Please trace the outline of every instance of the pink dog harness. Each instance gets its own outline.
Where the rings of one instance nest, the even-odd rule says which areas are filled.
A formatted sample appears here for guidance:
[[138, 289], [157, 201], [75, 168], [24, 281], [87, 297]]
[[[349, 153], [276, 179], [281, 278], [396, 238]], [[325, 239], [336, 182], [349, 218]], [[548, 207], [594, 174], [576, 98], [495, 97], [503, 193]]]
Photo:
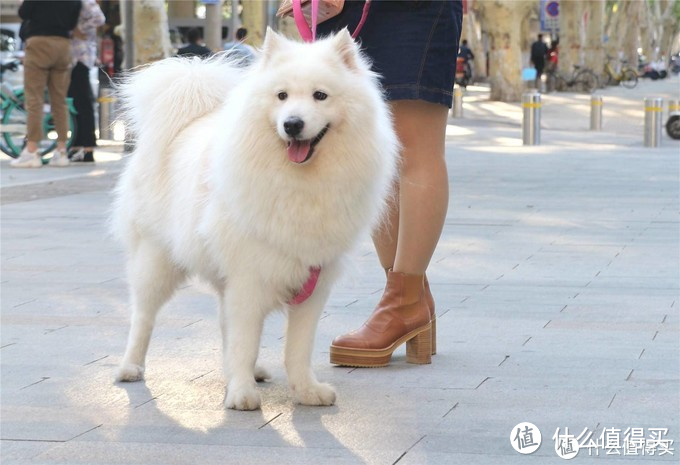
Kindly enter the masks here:
[[301, 288], [287, 303], [290, 305], [297, 305], [302, 303], [308, 299], [312, 294], [315, 288], [318, 281], [319, 276], [321, 269], [320, 267], [310, 267], [309, 271], [310, 273], [308, 278]]

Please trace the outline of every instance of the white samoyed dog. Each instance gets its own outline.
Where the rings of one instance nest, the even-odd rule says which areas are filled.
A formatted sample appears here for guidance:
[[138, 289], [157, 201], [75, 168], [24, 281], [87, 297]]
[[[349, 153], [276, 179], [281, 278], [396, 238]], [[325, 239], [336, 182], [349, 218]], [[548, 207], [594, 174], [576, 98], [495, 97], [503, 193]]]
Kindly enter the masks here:
[[256, 365], [264, 319], [272, 310], [286, 309], [288, 318], [284, 358], [289, 384], [296, 401], [308, 405], [333, 405], [336, 396], [332, 386], [318, 382], [310, 366], [317, 324], [343, 258], [363, 232], [378, 227], [398, 169], [398, 144], [390, 114], [375, 75], [346, 30], [313, 43], [292, 42], [268, 29], [260, 58], [246, 70], [218, 57], [210, 60], [179, 58], [165, 59], [135, 73], [121, 89], [137, 144], [117, 185], [113, 219], [114, 232], [122, 239], [127, 252], [133, 314], [127, 348], [116, 378], [123, 382], [143, 379], [146, 354], [157, 313], [185, 278], [195, 275], [210, 284], [218, 294], [227, 386], [225, 407], [243, 410], [257, 409], [261, 403], [256, 381], [268, 378], [266, 371]]

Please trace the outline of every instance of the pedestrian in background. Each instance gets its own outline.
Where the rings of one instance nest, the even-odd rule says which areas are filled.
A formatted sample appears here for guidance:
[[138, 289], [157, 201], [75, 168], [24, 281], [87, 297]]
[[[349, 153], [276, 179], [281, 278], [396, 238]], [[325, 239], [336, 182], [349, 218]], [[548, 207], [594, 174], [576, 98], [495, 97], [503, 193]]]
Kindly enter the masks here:
[[475, 58], [474, 54], [470, 48], [466, 39], [463, 39], [461, 42], [458, 56], [463, 57], [466, 62], [466, 63]]
[[190, 28], [187, 33], [187, 39], [189, 43], [188, 45], [179, 49], [177, 53], [178, 56], [194, 56], [207, 57], [212, 55], [212, 51], [208, 47], [201, 45], [202, 39], [202, 35], [201, 31], [197, 28]]
[[536, 70], [536, 88], [540, 90], [541, 79], [545, 66], [546, 61], [546, 57], [548, 53], [548, 48], [546, 44], [543, 39], [543, 35], [538, 33], [537, 40], [532, 44], [530, 56], [531, 62]]
[[67, 166], [69, 162], [66, 151], [69, 125], [68, 120], [69, 113], [66, 98], [70, 82], [71, 58], [70, 34], [77, 24], [81, 7], [81, 0], [58, 0], [50, 1], [24, 0], [19, 9], [19, 15], [23, 21], [21, 35], [25, 43], [24, 74], [24, 87], [27, 116], [27, 144], [18, 158], [10, 162], [10, 166], [18, 168], [38, 168], [42, 166], [42, 161], [38, 151], [38, 146], [44, 135], [42, 127], [45, 88], [48, 88], [52, 114], [57, 134], [57, 147], [50, 161], [50, 166]]
[[468, 41], [464, 38], [461, 42], [460, 47], [458, 54], [459, 59], [462, 58], [463, 60], [465, 83], [463, 87], [467, 87], [467, 85], [472, 79], [472, 70], [471, 61], [475, 58], [474, 54], [468, 45]]
[[77, 26], [73, 31], [73, 36], [71, 45], [73, 66], [68, 94], [73, 100], [76, 111], [77, 132], [72, 144], [70, 159], [74, 162], [94, 162], [93, 150], [96, 144], [94, 106], [95, 100], [89, 77], [90, 71], [95, 65], [97, 54], [97, 28], [105, 23], [105, 17], [101, 9], [95, 0], [82, 0], [82, 5]]

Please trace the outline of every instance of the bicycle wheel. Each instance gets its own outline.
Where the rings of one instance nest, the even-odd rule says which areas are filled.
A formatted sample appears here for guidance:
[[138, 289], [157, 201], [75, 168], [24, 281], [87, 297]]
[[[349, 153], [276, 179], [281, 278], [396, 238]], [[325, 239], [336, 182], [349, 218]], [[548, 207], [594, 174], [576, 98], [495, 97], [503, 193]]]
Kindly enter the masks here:
[[5, 114], [10, 108], [12, 104], [8, 104], [7, 106], [3, 108], [3, 112], [0, 118], [0, 150], [4, 153], [14, 158], [16, 155], [6, 143], [4, 134], [7, 129], [11, 129], [4, 123]]
[[13, 158], [18, 158], [25, 143], [26, 135], [26, 112], [22, 107], [16, 106], [9, 106], [4, 113], [2, 119], [2, 135], [3, 143], [1, 147], [2, 151]]
[[595, 73], [589, 70], [582, 70], [576, 75], [575, 82], [582, 91], [589, 93], [591, 93], [597, 89], [599, 85], [599, 80], [595, 74]]
[[16, 158], [16, 156], [12, 150], [7, 146], [4, 140], [4, 137], [0, 137], [0, 151], [13, 158]]
[[[9, 155], [15, 158], [19, 156], [26, 143], [26, 139], [27, 127], [26, 123], [27, 115], [25, 109], [19, 106], [12, 106], [7, 109], [2, 118], [2, 137], [4, 141], [0, 148]], [[43, 129], [44, 139], [39, 143], [38, 150], [39, 154], [42, 156], [54, 150], [57, 144], [57, 136], [52, 117], [50, 113], [46, 113], [43, 118]], [[73, 114], [69, 112], [69, 130], [67, 142], [67, 147], [70, 147], [77, 131], [75, 118]]]
[[637, 85], [638, 81], [638, 75], [634, 70], [630, 69], [624, 69], [622, 72], [622, 76], [621, 83], [625, 88], [632, 89]]

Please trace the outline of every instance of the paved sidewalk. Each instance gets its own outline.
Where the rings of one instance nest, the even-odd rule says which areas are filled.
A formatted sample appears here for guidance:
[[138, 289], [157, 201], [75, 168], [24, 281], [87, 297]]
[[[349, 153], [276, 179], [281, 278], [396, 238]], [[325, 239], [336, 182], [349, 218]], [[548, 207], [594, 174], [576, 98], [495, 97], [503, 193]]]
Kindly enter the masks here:
[[[2, 266], [0, 463], [13, 464], [202, 464], [558, 464], [552, 434], [572, 434], [593, 447], [580, 450], [572, 464], [647, 464], [680, 462], [680, 186], [680, 143], [664, 135], [661, 149], [642, 148], [642, 99], [648, 91], [679, 99], [678, 78], [662, 82], [644, 82], [635, 91], [606, 90], [604, 132], [588, 132], [588, 99], [571, 93], [544, 96], [543, 146], [521, 147], [520, 106], [484, 101], [484, 88], [469, 88], [462, 120], [450, 120], [447, 148], [451, 198], [445, 230], [429, 274], [437, 303], [438, 353], [430, 366], [407, 365], [403, 346], [386, 369], [349, 369], [328, 364], [328, 345], [334, 336], [361, 324], [379, 298], [384, 277], [367, 236], [352, 255], [355, 270], [335, 290], [320, 322], [313, 362], [318, 377], [336, 386], [339, 399], [334, 407], [316, 408], [293, 405], [287, 391], [281, 355], [284, 317], [274, 314], [265, 325], [261, 356], [274, 379], [262, 385], [263, 409], [255, 412], [224, 411], [219, 334], [214, 300], [198, 283], [188, 283], [161, 314], [150, 349], [146, 383], [114, 384], [112, 375], [125, 347], [129, 312], [122, 251], [107, 235], [106, 221], [111, 187], [122, 164], [117, 147], [109, 147], [95, 166], [11, 170], [0, 160], [2, 195]], [[520, 422], [532, 422], [542, 433], [542, 446], [532, 455], [517, 454], [509, 440]], [[640, 427], [648, 450], [623, 450], [626, 429]], [[606, 432], [614, 456], [594, 444]], [[657, 447], [650, 438], [656, 428], [668, 428]], [[673, 454], [658, 455], [669, 445]]]

